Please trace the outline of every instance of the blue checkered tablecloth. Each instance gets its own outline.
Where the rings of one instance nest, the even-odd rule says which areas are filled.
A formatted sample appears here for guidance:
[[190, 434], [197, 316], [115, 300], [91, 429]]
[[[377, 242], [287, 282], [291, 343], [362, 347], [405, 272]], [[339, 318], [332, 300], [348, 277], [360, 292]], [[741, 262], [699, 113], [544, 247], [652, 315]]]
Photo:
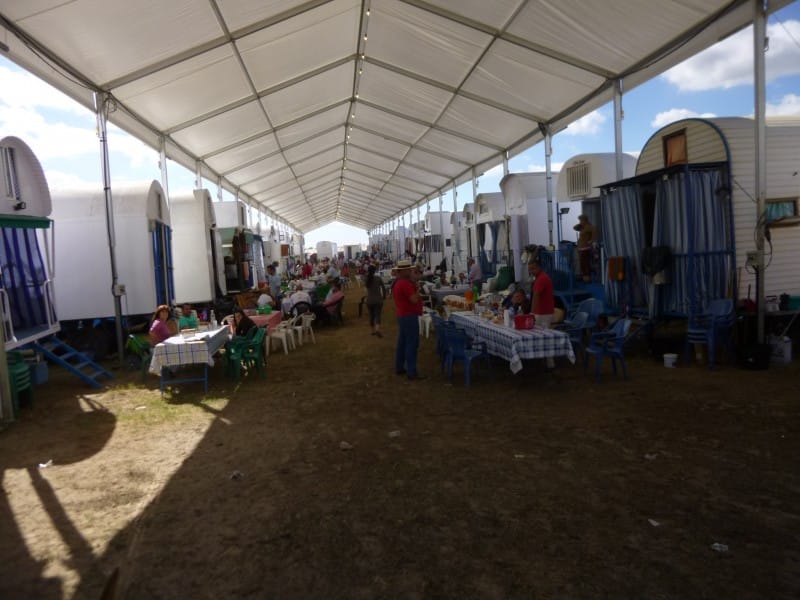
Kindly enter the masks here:
[[522, 360], [562, 356], [566, 356], [571, 362], [575, 363], [575, 355], [568, 334], [561, 331], [536, 327], [530, 330], [520, 330], [493, 323], [486, 319], [469, 312], [456, 312], [450, 314], [450, 320], [463, 329], [475, 340], [485, 342], [489, 353], [509, 361], [512, 372], [517, 374], [522, 368]]
[[204, 332], [200, 332], [188, 337], [184, 337], [180, 334], [169, 338], [156, 346], [153, 350], [150, 368], [150, 372], [154, 374], [161, 374], [162, 367], [171, 367], [192, 364], [214, 364], [213, 356], [223, 346], [230, 336], [230, 330], [226, 325]]

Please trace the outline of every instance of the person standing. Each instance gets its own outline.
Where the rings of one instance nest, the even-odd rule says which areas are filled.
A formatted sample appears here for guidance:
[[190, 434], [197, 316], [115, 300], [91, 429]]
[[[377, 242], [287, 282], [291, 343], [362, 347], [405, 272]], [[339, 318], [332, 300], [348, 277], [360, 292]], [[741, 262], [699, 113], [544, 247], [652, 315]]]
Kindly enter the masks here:
[[419, 342], [419, 317], [422, 313], [422, 302], [418, 288], [418, 281], [421, 274], [412, 264], [410, 260], [399, 260], [395, 269], [397, 277], [392, 289], [392, 295], [394, 299], [398, 324], [398, 336], [396, 349], [395, 372], [399, 375], [405, 374], [409, 380], [417, 380], [422, 379], [417, 370], [417, 353]]
[[468, 281], [471, 286], [477, 286], [479, 294], [481, 291], [483, 282], [481, 269], [476, 260], [472, 257], [467, 259], [468, 270]]
[[366, 298], [366, 303], [369, 315], [369, 320], [372, 331], [371, 335], [375, 335], [379, 338], [383, 337], [380, 330], [383, 301], [386, 296], [386, 289], [381, 277], [375, 275], [375, 266], [371, 264], [368, 268], [365, 285], [367, 293]]
[[[552, 280], [546, 272], [542, 269], [540, 258], [537, 256], [528, 263], [529, 273], [534, 279], [532, 290], [532, 310], [535, 320], [535, 324], [545, 329], [550, 329], [553, 321], [555, 303]], [[546, 357], [546, 371], [552, 371], [555, 367], [554, 357]]]
[[582, 214], [578, 217], [579, 223], [573, 227], [579, 232], [577, 244], [579, 263], [583, 281], [587, 283], [591, 281], [591, 270], [593, 249], [594, 245], [597, 240], [597, 230], [595, 226], [591, 224], [587, 215]]

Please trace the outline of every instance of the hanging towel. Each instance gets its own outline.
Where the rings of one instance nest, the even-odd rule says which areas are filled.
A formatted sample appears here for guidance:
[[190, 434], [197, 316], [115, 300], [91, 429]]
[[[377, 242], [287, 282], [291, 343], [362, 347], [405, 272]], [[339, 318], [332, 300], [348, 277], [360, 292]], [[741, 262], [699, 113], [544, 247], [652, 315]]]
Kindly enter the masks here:
[[607, 276], [610, 281], [623, 281], [625, 278], [625, 262], [626, 257], [622, 256], [612, 256], [614, 257], [609, 257], [608, 262]]

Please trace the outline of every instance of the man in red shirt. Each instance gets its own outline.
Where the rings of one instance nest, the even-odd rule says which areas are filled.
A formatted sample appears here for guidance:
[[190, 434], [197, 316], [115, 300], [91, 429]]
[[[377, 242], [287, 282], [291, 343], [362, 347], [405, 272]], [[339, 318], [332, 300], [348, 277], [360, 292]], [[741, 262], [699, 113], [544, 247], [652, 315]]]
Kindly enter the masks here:
[[[532, 290], [532, 311], [534, 315], [536, 325], [546, 329], [550, 328], [553, 320], [554, 308], [554, 296], [552, 280], [546, 272], [542, 270], [540, 258], [536, 256], [528, 263], [529, 273], [534, 279]], [[552, 371], [555, 366], [553, 357], [546, 357], [546, 371]]]
[[398, 336], [396, 350], [395, 372], [399, 375], [407, 375], [408, 379], [413, 380], [424, 379], [417, 371], [417, 353], [419, 342], [419, 329], [418, 318], [422, 313], [423, 304], [418, 289], [418, 283], [421, 274], [415, 266], [408, 260], [399, 260], [395, 269], [397, 277], [392, 289], [392, 296], [395, 303], [398, 326]]

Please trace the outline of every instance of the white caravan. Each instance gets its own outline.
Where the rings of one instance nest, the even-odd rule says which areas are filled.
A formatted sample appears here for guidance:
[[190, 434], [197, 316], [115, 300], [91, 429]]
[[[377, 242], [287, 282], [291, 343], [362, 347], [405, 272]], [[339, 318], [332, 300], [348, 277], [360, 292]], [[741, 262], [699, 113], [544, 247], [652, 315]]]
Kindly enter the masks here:
[[[55, 287], [56, 302], [61, 320], [81, 320], [115, 317], [115, 312], [106, 217], [105, 196], [102, 186], [51, 189], [53, 208], [52, 214], [56, 229], [55, 240], [56, 265], [60, 276]], [[153, 181], [113, 184], [111, 189], [115, 238], [115, 254], [119, 288], [115, 291], [122, 296], [122, 311], [128, 316], [152, 314], [157, 305], [174, 302], [170, 216], [163, 190], [159, 182]]]
[[[616, 173], [616, 153], [590, 153], [574, 155], [564, 163], [558, 176], [555, 188], [555, 198], [558, 203], [561, 234], [559, 240], [577, 241], [577, 233], [574, 228], [577, 224], [579, 215], [586, 214], [593, 225], [599, 229], [601, 225], [600, 210], [601, 186], [620, 179]], [[622, 153], [622, 179], [634, 176], [637, 158], [630, 154]]]
[[446, 211], [439, 211], [433, 212], [429, 211], [425, 216], [424, 259], [424, 263], [434, 269], [445, 259], [449, 270], [450, 264], [450, 253], [452, 245], [451, 225], [450, 212]]
[[[51, 225], [51, 197], [41, 164], [27, 144], [18, 138], [9, 136], [0, 140], [0, 247], [0, 310], [4, 324], [5, 348], [9, 350], [52, 334], [61, 329], [54, 308], [53, 278], [54, 274], [53, 239], [54, 229]], [[87, 272], [85, 277], [92, 277], [92, 272]]]
[[485, 279], [496, 272], [498, 265], [508, 264], [508, 234], [506, 220], [505, 200], [503, 194], [499, 192], [477, 194], [475, 198], [474, 212], [475, 216], [476, 242], [476, 259], [480, 258], [480, 265]]
[[210, 303], [227, 293], [223, 260], [221, 236], [217, 230], [213, 204], [209, 191], [204, 188], [183, 194], [173, 195], [170, 199], [170, 209], [172, 220], [173, 275], [175, 288], [175, 299], [180, 304], [187, 302], [194, 304]]

